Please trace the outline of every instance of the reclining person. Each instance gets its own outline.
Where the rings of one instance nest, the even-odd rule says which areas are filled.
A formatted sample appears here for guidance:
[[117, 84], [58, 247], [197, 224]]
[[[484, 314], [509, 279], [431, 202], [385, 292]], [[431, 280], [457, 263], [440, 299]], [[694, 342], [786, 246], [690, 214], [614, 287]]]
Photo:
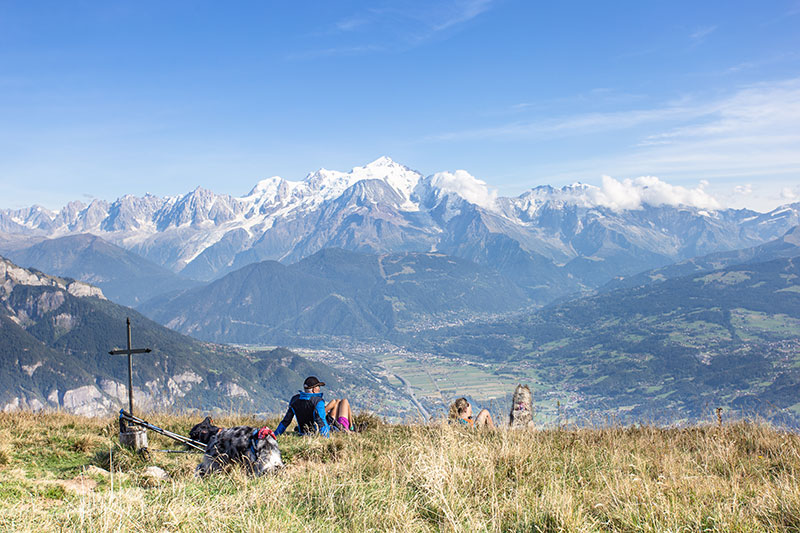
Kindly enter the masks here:
[[297, 418], [297, 425], [296, 432], [301, 435], [320, 433], [325, 437], [329, 437], [330, 427], [326, 420], [325, 403], [320, 388], [326, 384], [320, 381], [314, 376], [310, 376], [304, 382], [302, 391], [291, 398], [287, 412], [275, 431], [275, 435], [279, 436], [287, 429], [293, 418]]
[[466, 398], [457, 398], [450, 407], [449, 412], [449, 417], [452, 422], [462, 424], [468, 427], [493, 428], [496, 427], [488, 410], [482, 409], [474, 419], [473, 414], [472, 407]]

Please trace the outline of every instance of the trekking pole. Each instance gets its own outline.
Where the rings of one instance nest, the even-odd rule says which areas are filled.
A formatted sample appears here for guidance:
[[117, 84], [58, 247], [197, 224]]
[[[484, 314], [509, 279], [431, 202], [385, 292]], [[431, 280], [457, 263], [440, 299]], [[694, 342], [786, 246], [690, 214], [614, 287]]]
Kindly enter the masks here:
[[150, 450], [154, 452], [165, 453], [177, 453], [181, 454], [192, 453], [199, 453], [198, 450], [194, 449], [188, 450], [178, 450], [164, 449], [161, 449], [157, 450]]
[[125, 421], [151, 430], [205, 453], [206, 446], [202, 443], [181, 435], [163, 429], [133, 415], [132, 415], [121, 408], [119, 418]]
[[149, 429], [187, 445], [205, 451], [205, 445], [202, 443], [186, 437], [161, 428], [122, 410], [120, 412], [120, 418], [126, 421]]

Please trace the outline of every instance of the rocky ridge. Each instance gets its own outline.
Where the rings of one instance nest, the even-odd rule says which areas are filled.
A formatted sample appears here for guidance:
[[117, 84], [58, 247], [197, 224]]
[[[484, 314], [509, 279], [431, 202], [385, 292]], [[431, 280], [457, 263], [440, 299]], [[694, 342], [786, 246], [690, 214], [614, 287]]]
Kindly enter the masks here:
[[341, 392], [357, 398], [362, 391], [380, 390], [377, 408], [385, 396], [395, 394], [388, 385], [378, 387], [374, 377], [351, 374], [345, 370], [335, 372], [327, 364], [309, 361], [290, 351], [281, 349], [249, 353], [229, 347], [201, 342], [158, 325], [133, 310], [107, 301], [98, 289], [87, 284], [55, 277], [19, 267], [0, 257], [0, 410], [31, 409], [62, 409], [82, 415], [98, 415], [116, 411], [128, 402], [126, 357], [108, 355], [108, 350], [126, 345], [125, 319], [131, 317], [135, 345], [153, 350], [134, 359], [134, 404], [140, 409], [200, 409], [207, 410], [239, 408], [253, 412], [274, 413], [285, 407], [285, 402], [307, 375], [318, 375], [327, 382], [338, 385]]
[[38, 207], [0, 211], [0, 251], [40, 240], [88, 232], [191, 279], [212, 280], [244, 266], [264, 260], [295, 262], [329, 246], [370, 253], [417, 252], [440, 252], [494, 268], [526, 288], [534, 299], [543, 303], [570, 292], [597, 287], [617, 276], [625, 276], [704, 254], [756, 246], [779, 237], [800, 222], [800, 204], [787, 205], [768, 213], [724, 208], [700, 189], [686, 190], [649, 177], [619, 182], [607, 177], [601, 187], [579, 184], [558, 188], [536, 187], [515, 198], [498, 197], [487, 184], [464, 171], [440, 172], [426, 176], [384, 157], [346, 172], [321, 169], [296, 182], [277, 177], [262, 180], [243, 198], [217, 194], [202, 188], [180, 196], [166, 198], [125, 196], [113, 202], [71, 203], [57, 213]]

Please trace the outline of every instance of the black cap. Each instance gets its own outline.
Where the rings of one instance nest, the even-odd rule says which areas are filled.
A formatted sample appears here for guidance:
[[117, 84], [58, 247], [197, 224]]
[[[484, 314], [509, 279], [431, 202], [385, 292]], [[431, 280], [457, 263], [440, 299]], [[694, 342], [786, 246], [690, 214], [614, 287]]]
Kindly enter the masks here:
[[313, 388], [317, 386], [325, 386], [325, 383], [318, 380], [318, 378], [314, 376], [310, 376], [304, 381], [304, 385], [303, 385], [305, 389], [309, 389]]

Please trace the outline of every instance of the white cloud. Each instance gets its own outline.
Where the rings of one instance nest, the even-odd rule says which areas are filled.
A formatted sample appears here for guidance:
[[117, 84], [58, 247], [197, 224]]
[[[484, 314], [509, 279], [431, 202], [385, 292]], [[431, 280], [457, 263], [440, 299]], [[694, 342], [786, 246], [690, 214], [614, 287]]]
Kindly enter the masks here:
[[433, 25], [432, 30], [438, 32], [468, 21], [476, 17], [489, 9], [492, 0], [456, 0], [444, 14], [443, 18]]
[[290, 54], [287, 59], [310, 59], [340, 55], [351, 55], [385, 51], [419, 46], [431, 40], [452, 34], [461, 26], [489, 10], [492, 6], [493, 0], [440, 0], [436, 2], [425, 1], [405, 3], [402, 7], [388, 2], [385, 6], [371, 6], [338, 21], [325, 34], [338, 38], [344, 33], [357, 36], [363, 42], [345, 46], [334, 45], [317, 50], [311, 50]]
[[[695, 183], [702, 179], [712, 183], [716, 199], [738, 206], [765, 209], [774, 208], [780, 201], [780, 191], [784, 183], [797, 182], [800, 170], [800, 78], [744, 86], [714, 99], [700, 99], [694, 96], [648, 109], [636, 109], [616, 112], [579, 114], [530, 122], [518, 121], [491, 127], [449, 132], [428, 139], [443, 142], [493, 141], [498, 142], [530, 142], [560, 140], [558, 159], [544, 157], [516, 173], [527, 187], [532, 176], [540, 183], [568, 183], [589, 176], [603, 175], [624, 176], [654, 175], [672, 182]], [[749, 196], [733, 192], [734, 185], [757, 184], [758, 188]], [[602, 145], [602, 152], [593, 147]]]
[[447, 172], [440, 172], [433, 175], [430, 179], [431, 185], [444, 191], [454, 193], [472, 203], [488, 209], [494, 209], [497, 196], [496, 191], [490, 189], [485, 182], [476, 178], [464, 170], [457, 170], [453, 173]]
[[666, 121], [693, 119], [711, 113], [705, 106], [689, 107], [678, 102], [660, 108], [601, 113], [593, 113], [527, 122], [517, 122], [491, 127], [448, 132], [427, 137], [425, 141], [496, 140], [528, 140], [549, 139], [555, 137], [566, 137], [633, 128], [644, 125], [662, 123]]
[[652, 176], [648, 176], [619, 181], [609, 176], [603, 176], [601, 187], [588, 186], [583, 189], [587, 201], [592, 205], [603, 206], [615, 210], [622, 210], [641, 209], [644, 205], [657, 206], [688, 206], [705, 209], [718, 209], [722, 206], [716, 199], [703, 190], [702, 182], [698, 187], [691, 189], [670, 184]]
[[734, 187], [734, 192], [741, 195], [749, 195], [753, 193], [753, 189], [751, 184], [746, 184], [744, 185], [739, 185]]
[[788, 202], [794, 202], [798, 200], [799, 196], [797, 190], [798, 188], [793, 189], [788, 187], [786, 187], [781, 190], [781, 200]]
[[[599, 112], [545, 119], [528, 122], [521, 121], [488, 127], [447, 132], [431, 136], [425, 140], [451, 141], [491, 139], [502, 140], [534, 140], [556, 136], [564, 137], [638, 128], [662, 129], [662, 131], [644, 136], [638, 146], [666, 145], [684, 138], [742, 137], [750, 133], [769, 134], [781, 136], [790, 135], [795, 138], [800, 135], [800, 78], [780, 82], [760, 84], [745, 87], [730, 95], [715, 100], [705, 101], [687, 98], [650, 109], [636, 109], [614, 112]], [[682, 124], [671, 129], [665, 129], [665, 124]]]
[[705, 104], [708, 111], [701, 121], [652, 136], [647, 139], [721, 138], [739, 138], [751, 136], [755, 134], [768, 134], [770, 143], [782, 136], [789, 135], [795, 138], [800, 134], [800, 78], [772, 84], [760, 84], [744, 88], [726, 98]]
[[338, 21], [335, 26], [337, 30], [343, 32], [347, 32], [352, 31], [360, 27], [367, 25], [369, 21], [366, 17], [351, 17], [346, 19]]
[[691, 41], [695, 44], [700, 44], [710, 35], [717, 29], [717, 25], [712, 25], [699, 28], [693, 32], [690, 36]]

